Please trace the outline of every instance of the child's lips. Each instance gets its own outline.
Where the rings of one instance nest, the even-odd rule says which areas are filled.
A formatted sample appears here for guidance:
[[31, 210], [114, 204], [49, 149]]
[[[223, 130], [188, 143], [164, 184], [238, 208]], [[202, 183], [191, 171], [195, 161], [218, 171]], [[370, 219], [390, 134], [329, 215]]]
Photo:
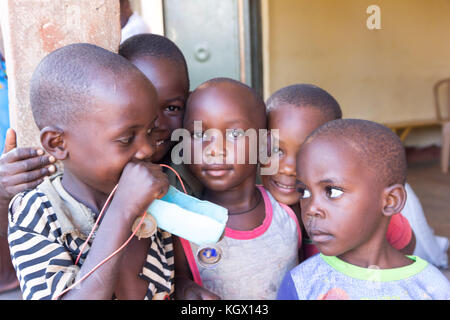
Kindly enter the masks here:
[[164, 144], [169, 141], [169, 138], [166, 138], [162, 139], [156, 140], [156, 147], [158, 147]]
[[312, 229], [308, 231], [309, 236], [312, 241], [316, 243], [323, 243], [332, 240], [333, 236], [329, 233], [325, 231], [318, 229]]
[[164, 144], [169, 141], [170, 141], [171, 137], [170, 133], [164, 130], [164, 131], [155, 130], [155, 135], [154, 135], [156, 143], [156, 147], [158, 147]]
[[229, 173], [232, 169], [232, 167], [231, 166], [219, 165], [210, 165], [202, 168], [203, 171], [208, 175], [214, 177], [220, 177], [224, 176]]
[[161, 145], [166, 141], [164, 140], [160, 140], [156, 142], [156, 147], [160, 146]]
[[272, 183], [280, 192], [285, 193], [292, 193], [296, 192], [296, 187], [295, 183], [293, 184], [282, 183], [272, 179]]

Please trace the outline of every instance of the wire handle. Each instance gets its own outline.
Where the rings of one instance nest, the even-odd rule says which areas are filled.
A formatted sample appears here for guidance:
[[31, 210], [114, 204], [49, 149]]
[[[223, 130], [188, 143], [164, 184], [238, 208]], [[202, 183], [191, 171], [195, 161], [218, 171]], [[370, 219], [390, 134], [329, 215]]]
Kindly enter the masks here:
[[[86, 274], [81, 278], [56, 296], [51, 299], [56, 300], [79, 284], [83, 281], [88, 277], [101, 266], [122, 250], [127, 245], [140, 229], [146, 219], [147, 213], [145, 211], [141, 218], [136, 218], [140, 220], [136, 227], [132, 232], [131, 236], [116, 250], [103, 260], [94, 267]], [[77, 265], [84, 250], [92, 236], [97, 226], [118, 186], [118, 183], [113, 189], [107, 199], [90, 233], [87, 238], [83, 244], [77, 257], [75, 263]], [[180, 176], [177, 171], [168, 165], [160, 164], [160, 166], [168, 168], [173, 171], [176, 175], [180, 182], [184, 192], [187, 193], [183, 182]]]

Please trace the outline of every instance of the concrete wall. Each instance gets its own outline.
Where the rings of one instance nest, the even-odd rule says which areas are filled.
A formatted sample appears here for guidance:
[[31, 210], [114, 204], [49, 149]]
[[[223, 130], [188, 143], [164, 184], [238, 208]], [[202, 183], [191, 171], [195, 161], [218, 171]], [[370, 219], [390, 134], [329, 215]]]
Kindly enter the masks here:
[[[286, 85], [303, 82], [312, 83], [322, 87], [335, 96], [342, 106], [345, 117], [363, 118], [379, 122], [398, 121], [432, 118], [434, 114], [432, 86], [439, 79], [450, 76], [450, 0], [338, 0], [265, 0], [267, 9], [263, 19], [269, 34], [265, 36], [267, 42], [266, 75], [266, 95]], [[439, 129], [421, 130], [420, 135], [414, 134], [407, 138], [406, 144], [415, 145], [440, 143]], [[377, 4], [381, 9], [381, 30], [369, 30], [366, 25], [366, 20], [371, 15], [366, 13], [367, 6]]]
[[109, 50], [117, 52], [120, 40], [120, 19], [119, 0], [80, 0], [76, 1], [66, 0], [55, 1], [51, 0], [0, 0], [0, 15], [5, 51], [6, 68], [8, 73], [9, 107], [11, 127], [17, 131], [18, 146], [40, 146], [39, 131], [32, 116], [29, 99], [29, 84], [33, 71], [42, 58], [51, 52], [61, 47], [72, 43], [85, 42], [95, 44]]

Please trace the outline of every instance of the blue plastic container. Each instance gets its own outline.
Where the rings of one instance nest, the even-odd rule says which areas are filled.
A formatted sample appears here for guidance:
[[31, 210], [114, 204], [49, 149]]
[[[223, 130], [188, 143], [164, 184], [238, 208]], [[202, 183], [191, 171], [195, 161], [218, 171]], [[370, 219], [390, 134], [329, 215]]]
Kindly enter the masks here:
[[224, 231], [228, 217], [228, 209], [208, 201], [200, 200], [184, 193], [171, 186], [164, 197], [159, 200], [154, 200], [150, 206], [148, 211], [155, 219], [159, 228], [192, 242], [198, 245], [211, 244], [218, 242]]

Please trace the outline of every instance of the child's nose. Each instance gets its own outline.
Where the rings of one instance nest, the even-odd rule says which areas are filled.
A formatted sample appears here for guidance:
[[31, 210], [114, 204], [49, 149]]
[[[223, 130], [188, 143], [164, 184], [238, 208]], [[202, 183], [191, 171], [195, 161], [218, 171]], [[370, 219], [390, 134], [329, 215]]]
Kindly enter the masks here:
[[302, 200], [301, 203], [301, 211], [305, 213], [308, 218], [323, 218], [325, 217], [325, 213], [323, 209], [320, 205], [317, 200], [315, 200], [311, 195], [311, 198]]
[[149, 160], [150, 158], [153, 154], [155, 150], [155, 144], [152, 138], [148, 136], [147, 136], [143, 138], [142, 137], [142, 142], [139, 149], [137, 151], [135, 155], [135, 158], [139, 160]]
[[280, 167], [279, 172], [282, 174], [293, 176], [296, 176], [296, 161], [295, 157], [287, 157], [284, 159], [280, 160], [280, 164], [279, 165]]
[[211, 137], [211, 140], [207, 148], [208, 148], [205, 155], [215, 157], [221, 156], [225, 156], [226, 155], [226, 151], [222, 137], [220, 137], [215, 135]]

